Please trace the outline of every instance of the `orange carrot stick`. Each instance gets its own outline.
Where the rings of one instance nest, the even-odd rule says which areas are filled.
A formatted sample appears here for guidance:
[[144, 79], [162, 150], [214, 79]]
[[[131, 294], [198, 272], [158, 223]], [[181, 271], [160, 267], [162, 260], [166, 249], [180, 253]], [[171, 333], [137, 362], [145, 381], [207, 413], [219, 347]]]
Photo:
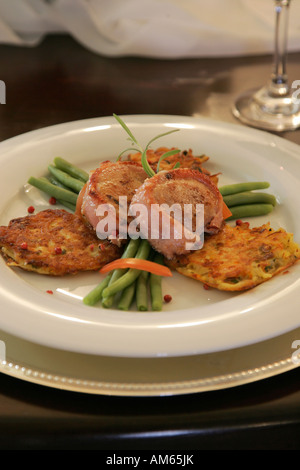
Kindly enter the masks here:
[[122, 269], [131, 268], [149, 272], [155, 274], [166, 277], [171, 277], [173, 272], [167, 267], [151, 261], [134, 258], [121, 258], [107, 264], [100, 269], [100, 273], [104, 274], [116, 269]]

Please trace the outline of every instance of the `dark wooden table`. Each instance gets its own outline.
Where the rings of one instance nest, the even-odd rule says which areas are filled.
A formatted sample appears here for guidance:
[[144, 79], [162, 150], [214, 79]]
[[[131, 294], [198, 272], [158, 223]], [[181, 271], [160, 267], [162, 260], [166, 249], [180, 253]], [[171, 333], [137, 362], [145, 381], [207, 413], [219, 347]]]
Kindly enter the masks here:
[[[94, 396], [48, 388], [0, 374], [0, 449], [96, 449], [111, 452], [131, 449], [131, 455], [143, 450], [170, 451], [179, 453], [215, 449], [300, 449], [300, 373], [299, 368], [272, 378], [230, 389], [183, 396], [143, 398]], [[235, 96], [243, 90], [263, 84], [270, 76], [272, 58], [268, 56], [241, 58], [162, 60], [138, 58], [107, 58], [93, 54], [67, 36], [47, 37], [37, 48], [22, 48], [0, 45], [0, 79], [6, 83], [6, 104], [0, 105], [0, 141], [28, 131], [59, 123], [80, 119], [117, 114], [152, 114], [201, 115], [228, 122], [236, 122], [229, 109]], [[290, 54], [288, 63], [290, 80], [300, 79], [300, 54]], [[281, 134], [285, 138], [300, 145], [300, 130]]]

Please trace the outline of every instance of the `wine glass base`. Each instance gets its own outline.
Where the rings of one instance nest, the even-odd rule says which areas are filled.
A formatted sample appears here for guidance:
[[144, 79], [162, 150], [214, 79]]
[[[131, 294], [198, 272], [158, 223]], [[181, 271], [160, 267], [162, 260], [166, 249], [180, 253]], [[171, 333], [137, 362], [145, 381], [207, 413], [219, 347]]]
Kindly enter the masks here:
[[281, 132], [290, 130], [294, 130], [300, 127], [300, 104], [293, 100], [292, 96], [287, 96], [279, 98], [268, 95], [266, 87], [258, 90], [250, 90], [239, 96], [232, 109], [233, 115], [243, 123], [250, 126], [270, 131]]

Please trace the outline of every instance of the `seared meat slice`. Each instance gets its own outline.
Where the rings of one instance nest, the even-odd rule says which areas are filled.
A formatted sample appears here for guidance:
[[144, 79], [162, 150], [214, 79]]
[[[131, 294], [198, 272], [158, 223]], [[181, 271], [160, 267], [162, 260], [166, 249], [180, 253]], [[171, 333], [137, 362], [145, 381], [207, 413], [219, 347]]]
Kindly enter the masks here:
[[107, 241], [100, 242], [92, 228], [86, 226], [80, 217], [64, 210], [54, 210], [48, 209], [35, 214], [17, 218], [10, 221], [9, 226], [0, 226], [0, 242], [1, 252], [8, 265], [19, 267], [27, 271], [56, 276], [68, 274], [73, 274], [83, 271], [92, 271], [101, 269], [105, 264], [121, 256], [121, 249]]
[[[120, 212], [127, 215], [129, 205], [136, 189], [143, 183], [147, 176], [141, 164], [128, 161], [124, 161], [114, 162], [106, 161], [91, 173], [89, 180], [81, 192], [78, 197], [76, 213], [81, 215], [97, 232], [99, 238], [109, 238], [113, 243], [120, 244], [120, 239], [118, 235], [120, 231]], [[104, 232], [100, 229], [99, 222], [109, 219], [107, 213], [110, 213], [115, 220], [115, 228], [112, 233], [107, 233], [107, 227], [103, 226]], [[120, 206], [120, 202], [125, 204], [125, 208]], [[127, 232], [127, 226], [122, 228]], [[104, 211], [105, 207], [108, 210]]]
[[[176, 255], [187, 253], [202, 246], [204, 233], [217, 233], [221, 228], [223, 221], [223, 199], [218, 189], [208, 176], [194, 170], [177, 168], [173, 170], [160, 172], [147, 180], [138, 188], [131, 202], [130, 212], [136, 213], [138, 208], [147, 208], [147, 214], [139, 227], [142, 238], [147, 238], [154, 248], [170, 259]], [[185, 218], [190, 215], [189, 225]]]

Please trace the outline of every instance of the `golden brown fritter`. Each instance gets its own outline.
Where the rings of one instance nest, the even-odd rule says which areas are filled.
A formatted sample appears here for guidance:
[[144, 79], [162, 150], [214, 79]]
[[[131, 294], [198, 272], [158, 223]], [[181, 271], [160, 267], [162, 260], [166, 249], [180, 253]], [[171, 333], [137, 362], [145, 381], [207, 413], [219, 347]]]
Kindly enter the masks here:
[[226, 224], [219, 233], [206, 237], [203, 248], [188, 255], [177, 259], [173, 266], [179, 273], [202, 282], [206, 285], [220, 290], [231, 291], [243, 291], [254, 287], [259, 284], [268, 280], [289, 267], [299, 260], [300, 256], [299, 246], [293, 240], [293, 236], [282, 229], [274, 230], [267, 224], [251, 229], [247, 223], [232, 227]]
[[11, 220], [8, 227], [0, 226], [0, 243], [1, 251], [6, 261], [9, 266], [17, 266], [27, 271], [56, 276], [77, 273], [81, 271], [90, 271], [97, 270], [107, 263], [121, 256], [120, 249], [107, 241], [99, 240], [94, 231], [85, 225], [79, 216], [63, 210], [54, 210], [48, 209], [35, 214]]
[[[204, 163], [210, 159], [207, 155], [194, 156], [193, 152], [191, 149], [183, 151], [178, 151], [178, 153], [167, 158], [161, 161], [159, 167], [160, 171], [165, 170], [170, 170], [174, 168], [176, 164], [180, 164], [180, 168], [188, 168], [192, 170], [197, 170], [211, 177], [212, 181], [216, 184], [218, 183], [218, 175], [211, 175], [209, 171], [203, 167]], [[161, 156], [165, 153], [171, 150], [175, 150], [175, 148], [160, 147], [154, 150], [152, 149], [147, 149], [147, 159], [149, 163], [153, 168], [156, 172], [158, 162]], [[129, 160], [135, 162], [141, 162], [141, 153], [137, 152], [128, 156]]]

